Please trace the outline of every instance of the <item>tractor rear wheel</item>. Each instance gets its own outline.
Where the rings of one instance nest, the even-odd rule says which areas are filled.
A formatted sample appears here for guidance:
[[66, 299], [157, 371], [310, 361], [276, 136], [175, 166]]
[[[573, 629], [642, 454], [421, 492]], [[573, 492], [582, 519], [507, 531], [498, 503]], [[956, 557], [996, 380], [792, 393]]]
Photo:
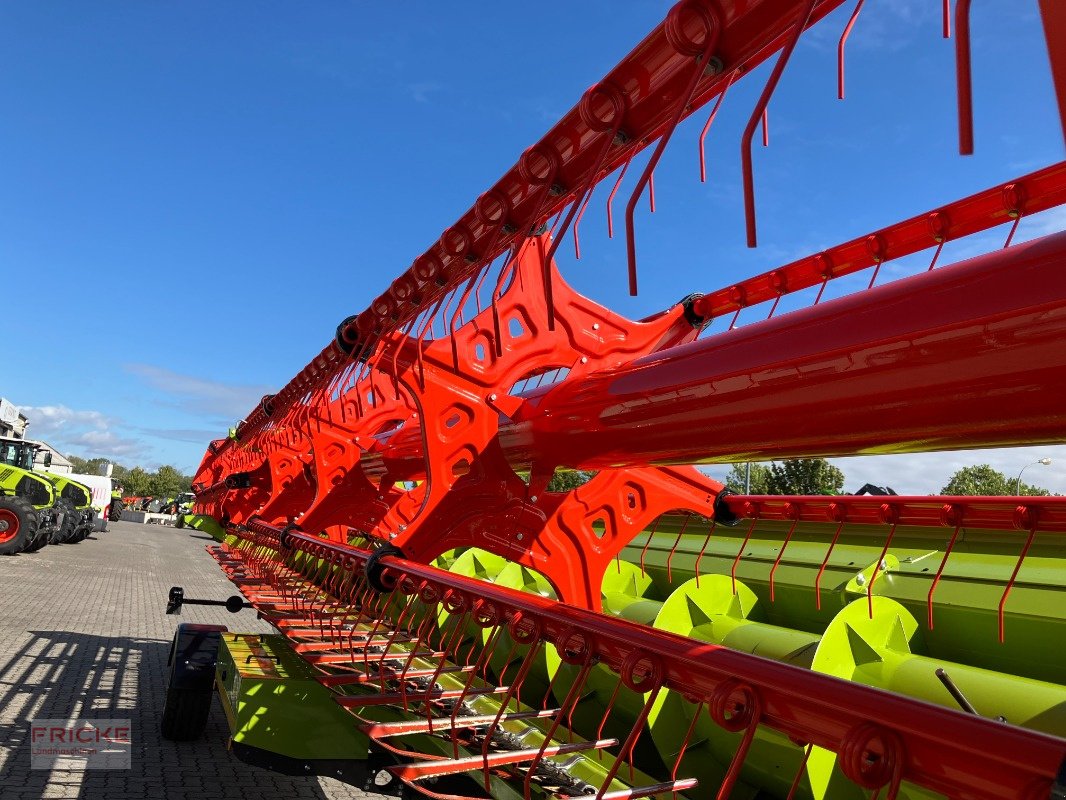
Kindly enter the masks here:
[[56, 511], [63, 513], [63, 523], [50, 534], [49, 544], [56, 544], [72, 542], [76, 529], [77, 522], [80, 515], [75, 509], [72, 501], [66, 498], [59, 498], [55, 504]]
[[212, 690], [193, 687], [179, 688], [171, 686], [167, 690], [165, 698], [161, 723], [162, 738], [173, 741], [191, 741], [199, 739], [206, 727], [212, 700]]
[[38, 531], [39, 519], [36, 511], [28, 501], [19, 497], [2, 496], [0, 500], [0, 555], [14, 554], [22, 551], [35, 540]]

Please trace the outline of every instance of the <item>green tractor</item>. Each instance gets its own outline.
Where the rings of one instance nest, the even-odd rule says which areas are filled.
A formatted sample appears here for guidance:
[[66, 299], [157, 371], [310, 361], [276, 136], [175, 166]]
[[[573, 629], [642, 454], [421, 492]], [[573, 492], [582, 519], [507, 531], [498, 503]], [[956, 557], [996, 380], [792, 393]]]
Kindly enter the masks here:
[[33, 552], [44, 546], [63, 525], [64, 516], [57, 505], [57, 494], [53, 484], [40, 475], [19, 467], [0, 463], [0, 555], [9, 555], [21, 552]]
[[[52, 486], [54, 496], [51, 503], [55, 525], [44, 524], [45, 533], [40, 535], [45, 540], [27, 549], [37, 549], [45, 543], [55, 544], [80, 542], [92, 532], [95, 522], [95, 512], [91, 504], [92, 500], [91, 491], [85, 486], [62, 475], [33, 471], [36, 457], [41, 445], [36, 442], [0, 436], [0, 470], [14, 468], [31, 474], [31, 478], [36, 481], [43, 480]], [[44, 467], [51, 463], [51, 454], [45, 452]], [[0, 555], [6, 552], [0, 543]], [[0, 533], [1, 543], [4, 533]]]

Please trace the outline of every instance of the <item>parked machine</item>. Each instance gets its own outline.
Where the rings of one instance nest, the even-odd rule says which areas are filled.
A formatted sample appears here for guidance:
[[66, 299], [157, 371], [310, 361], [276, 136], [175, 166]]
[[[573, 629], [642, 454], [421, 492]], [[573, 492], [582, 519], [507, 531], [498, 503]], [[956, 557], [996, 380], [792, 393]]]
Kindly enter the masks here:
[[[635, 211], [679, 122], [713, 102], [699, 147], [728, 88], [775, 63], [742, 140], [747, 241], [756, 244], [751, 142], [796, 42], [842, 0], [684, 0], [364, 311], [340, 322], [334, 338], [277, 394], [264, 397], [230, 436], [211, 442], [195, 477], [195, 513], [222, 541], [209, 549], [244, 597], [190, 600], [175, 586], [167, 611], [195, 602], [253, 608], [278, 631], [269, 637], [212, 626], [178, 626], [161, 731], [175, 741], [199, 736], [215, 694], [226, 712], [233, 752], [248, 763], [297, 775], [323, 774], [393, 795], [437, 798], [743, 798], [747, 800], [910, 798], [1050, 799], [1066, 796], [1066, 497], [900, 496], [881, 486], [833, 497], [737, 495], [690, 465], [1065, 442], [1066, 232], [1011, 244], [1018, 219], [1066, 203], [1066, 161], [1038, 170], [704, 295], [693, 293], [645, 320], [630, 321], [570, 289], [556, 270], [556, 258], [601, 182], [612, 181], [607, 211], [632, 160], [651, 149], [627, 204], [624, 227], [630, 291], [638, 289]], [[971, 149], [969, 7], [959, 0], [956, 23], [961, 147]], [[1060, 2], [1040, 2], [1052, 69], [1066, 121], [1066, 18]], [[936, 265], [944, 243], [1003, 224], [1008, 246], [951, 265]], [[930, 270], [876, 286], [884, 263], [925, 249]], [[557, 468], [594, 471], [590, 481], [568, 491], [547, 491]], [[822, 302], [827, 283], [864, 272], [860, 291]], [[811, 305], [774, 316], [782, 297], [810, 289]], [[796, 185], [794, 202], [809, 202], [809, 187]]]
[[[92, 492], [88, 487], [66, 476], [45, 471], [33, 473], [52, 483], [56, 492], [55, 507], [61, 515], [62, 523], [50, 533], [49, 540], [50, 544], [76, 543], [85, 539], [96, 527], [97, 510], [93, 506]], [[30, 440], [0, 437], [0, 463], [32, 470], [37, 460], [38, 453], [42, 448], [41, 443]], [[46, 452], [42, 461], [45, 470], [51, 465], [51, 454]]]
[[0, 444], [0, 555], [11, 555], [22, 552], [33, 552], [38, 550], [58, 535], [63, 529], [67, 504], [60, 502], [54, 485], [45, 477], [6, 459], [8, 452], [6, 446]]

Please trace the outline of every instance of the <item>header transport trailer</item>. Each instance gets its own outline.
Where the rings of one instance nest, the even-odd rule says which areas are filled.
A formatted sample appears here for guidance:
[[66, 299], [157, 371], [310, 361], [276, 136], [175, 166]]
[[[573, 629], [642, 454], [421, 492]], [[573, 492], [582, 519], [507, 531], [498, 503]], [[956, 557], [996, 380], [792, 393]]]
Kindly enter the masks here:
[[[1061, 798], [1066, 790], [1066, 647], [1064, 607], [1066, 497], [756, 496], [733, 494], [690, 464], [1057, 443], [1066, 435], [1066, 232], [1015, 243], [1018, 221], [1066, 202], [1066, 163], [1047, 166], [705, 294], [690, 294], [646, 320], [628, 320], [568, 288], [555, 265], [578, 239], [593, 191], [603, 185], [610, 229], [624, 239], [631, 293], [640, 275], [636, 214], [667, 146], [702, 146], [725, 94], [766, 61], [769, 73], [740, 140], [746, 240], [757, 241], [752, 141], [804, 32], [843, 4], [838, 0], [683, 0], [366, 309], [340, 322], [334, 337], [291, 381], [252, 410], [231, 437], [211, 442], [195, 478], [194, 522], [221, 539], [210, 551], [244, 595], [226, 601], [233, 611], [250, 604], [278, 630], [274, 637], [180, 625], [162, 729], [173, 740], [199, 735], [214, 691], [228, 714], [234, 753], [254, 764], [297, 774], [328, 774], [386, 792], [457, 797], [1014, 798]], [[960, 152], [973, 151], [969, 1], [944, 2], [943, 35], [954, 37]], [[1066, 14], [1061, 3], [1043, 0], [1032, 24], [1042, 25], [1061, 117], [1066, 103]], [[942, 246], [1001, 225], [1006, 245], [954, 264], [940, 263]], [[892, 281], [884, 264], [925, 250], [929, 270]], [[548, 489], [557, 469], [590, 470], [588, 483], [561, 492]], [[845, 43], [864, 4], [852, 5], [838, 44], [841, 90]], [[627, 174], [624, 218], [612, 205]], [[806, 289], [810, 305], [777, 314]], [[170, 611], [190, 601], [175, 587]]]

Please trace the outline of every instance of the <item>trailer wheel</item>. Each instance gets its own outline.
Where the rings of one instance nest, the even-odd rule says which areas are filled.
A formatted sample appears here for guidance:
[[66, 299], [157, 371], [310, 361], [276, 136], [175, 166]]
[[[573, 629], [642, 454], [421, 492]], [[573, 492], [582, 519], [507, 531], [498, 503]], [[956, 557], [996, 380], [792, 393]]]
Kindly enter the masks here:
[[75, 534], [78, 514], [72, 501], [66, 498], [59, 498], [55, 504], [55, 509], [63, 514], [63, 524], [51, 532], [49, 539], [49, 544], [72, 543]]
[[0, 555], [11, 555], [21, 551], [36, 538], [39, 522], [37, 512], [27, 500], [17, 497], [2, 496], [0, 500]]
[[169, 682], [166, 691], [160, 726], [162, 738], [173, 741], [190, 741], [198, 739], [202, 735], [208, 720], [214, 688], [215, 670], [222, 632], [226, 630], [225, 626], [184, 623], [178, 626], [172, 645], [168, 662]]
[[175, 741], [194, 741], [202, 735], [207, 723], [212, 700], [212, 690], [197, 688], [177, 688], [172, 686], [166, 691], [161, 726], [161, 733], [164, 739]]

